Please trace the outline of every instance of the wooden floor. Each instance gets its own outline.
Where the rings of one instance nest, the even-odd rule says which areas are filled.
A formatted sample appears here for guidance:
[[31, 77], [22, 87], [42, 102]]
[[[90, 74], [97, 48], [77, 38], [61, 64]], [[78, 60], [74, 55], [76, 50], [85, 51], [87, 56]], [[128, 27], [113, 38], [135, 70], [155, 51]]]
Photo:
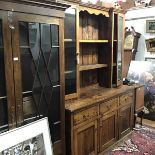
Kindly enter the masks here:
[[[142, 122], [143, 125], [152, 126], [150, 127], [155, 127], [155, 121], [147, 120], [148, 119], [143, 119]], [[140, 118], [138, 118], [137, 121], [140, 121]]]

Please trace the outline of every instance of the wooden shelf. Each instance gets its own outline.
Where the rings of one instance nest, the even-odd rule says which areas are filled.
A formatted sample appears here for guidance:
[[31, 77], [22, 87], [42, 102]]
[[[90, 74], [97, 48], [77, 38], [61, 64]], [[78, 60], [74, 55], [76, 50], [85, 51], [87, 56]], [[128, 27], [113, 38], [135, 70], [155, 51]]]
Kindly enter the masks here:
[[80, 43], [108, 43], [108, 40], [79, 40]]
[[106, 67], [109, 65], [105, 64], [94, 64], [92, 65], [81, 65], [79, 68], [80, 71], [82, 71], [94, 69]]
[[73, 39], [64, 39], [64, 42], [75, 42], [77, 40]]
[[20, 46], [20, 48], [30, 48], [30, 46]]

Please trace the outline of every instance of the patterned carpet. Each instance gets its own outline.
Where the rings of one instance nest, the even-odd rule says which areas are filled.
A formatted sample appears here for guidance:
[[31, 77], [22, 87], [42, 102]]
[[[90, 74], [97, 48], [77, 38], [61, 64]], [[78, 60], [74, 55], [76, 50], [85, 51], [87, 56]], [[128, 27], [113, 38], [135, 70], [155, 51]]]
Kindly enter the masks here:
[[112, 150], [108, 151], [108, 154], [111, 155], [155, 155], [155, 129], [151, 128], [149, 128], [145, 126], [141, 127], [140, 126], [136, 127], [134, 131], [117, 144]]

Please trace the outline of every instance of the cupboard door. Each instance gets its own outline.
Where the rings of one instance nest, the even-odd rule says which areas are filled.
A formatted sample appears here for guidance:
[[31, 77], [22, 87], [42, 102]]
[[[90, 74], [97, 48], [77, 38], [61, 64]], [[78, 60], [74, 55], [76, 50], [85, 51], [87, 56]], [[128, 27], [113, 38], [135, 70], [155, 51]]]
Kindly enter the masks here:
[[122, 84], [122, 74], [123, 58], [123, 50], [124, 34], [124, 15], [119, 13], [118, 14], [114, 13], [113, 16], [114, 25], [113, 44], [113, 81], [112, 79], [113, 83], [113, 86], [118, 86]]
[[81, 127], [80, 127], [74, 131], [74, 154], [77, 155], [97, 155], [97, 121], [93, 121], [93, 122], [87, 124]]
[[123, 49], [124, 33], [124, 15], [120, 14], [118, 14], [118, 36], [116, 37], [118, 37], [117, 41], [118, 39], [117, 52], [117, 85], [120, 85], [122, 82], [122, 65], [123, 67], [122, 63], [123, 61], [122, 59]]
[[62, 134], [62, 128], [64, 133], [63, 123], [62, 119], [64, 119], [64, 108], [62, 104], [63, 98], [63, 86], [62, 82], [63, 76], [59, 76], [62, 72], [62, 68], [59, 66], [63, 66], [63, 61], [58, 60], [63, 60], [63, 56], [62, 52], [63, 47], [62, 38], [63, 33], [62, 30], [62, 24], [59, 19], [53, 18], [44, 17], [35, 15], [29, 15], [25, 14], [15, 13], [15, 29], [12, 34], [13, 36], [13, 49], [14, 57], [16, 60], [14, 63], [14, 69], [15, 89], [16, 101], [17, 123], [18, 125], [27, 123], [39, 118], [44, 117], [48, 117], [51, 134], [52, 142], [55, 143], [60, 142]]
[[117, 124], [117, 111], [114, 111], [106, 115], [101, 118], [100, 117], [99, 132], [99, 148], [100, 152], [101, 152], [106, 149], [106, 148], [110, 146], [115, 142], [117, 141], [118, 136], [117, 132], [118, 134], [117, 127], [118, 129]]
[[131, 105], [127, 105], [129, 106], [126, 106], [120, 109], [119, 114], [119, 136], [120, 138], [127, 134], [129, 131], [130, 133], [130, 131], [132, 127], [132, 109]]
[[3, 131], [7, 130], [8, 128], [12, 128], [16, 126], [15, 108], [14, 89], [13, 73], [12, 58], [11, 38], [10, 30], [8, 21], [9, 17], [9, 12], [0, 11], [0, 132]]

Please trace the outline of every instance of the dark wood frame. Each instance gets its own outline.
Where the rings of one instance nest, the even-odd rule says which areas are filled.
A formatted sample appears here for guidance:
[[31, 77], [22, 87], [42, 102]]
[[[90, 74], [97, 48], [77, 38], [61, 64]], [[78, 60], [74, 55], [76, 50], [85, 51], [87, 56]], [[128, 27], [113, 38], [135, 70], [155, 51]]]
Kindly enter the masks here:
[[[61, 118], [61, 142], [59, 141], [53, 145], [54, 152], [57, 154], [61, 153], [65, 155], [65, 133], [64, 135], [65, 127], [65, 115], [64, 111], [65, 107], [64, 102], [65, 95], [64, 94], [64, 68], [61, 66], [64, 66], [64, 40], [63, 42], [64, 34], [64, 13], [65, 9], [71, 5], [64, 4], [57, 2], [47, 0], [43, 1], [42, 0], [38, 1], [32, 0], [34, 1], [26, 0], [10, 0], [6, 1], [0, 0], [0, 17], [2, 20], [4, 47], [5, 74], [6, 80], [7, 101], [8, 113], [8, 121], [9, 129], [14, 128], [22, 124], [23, 122], [23, 118], [22, 95], [22, 91], [21, 74], [20, 55], [18, 29], [18, 21], [22, 21], [33, 22], [35, 21], [41, 23], [54, 23], [59, 25], [59, 46], [60, 44], [59, 51], [60, 51], [59, 58], [62, 61], [59, 61], [60, 71], [60, 100], [61, 106], [60, 104]], [[8, 11], [13, 11], [13, 22], [15, 30], [10, 31], [8, 17]], [[18, 61], [13, 61], [14, 57], [18, 57]]]

